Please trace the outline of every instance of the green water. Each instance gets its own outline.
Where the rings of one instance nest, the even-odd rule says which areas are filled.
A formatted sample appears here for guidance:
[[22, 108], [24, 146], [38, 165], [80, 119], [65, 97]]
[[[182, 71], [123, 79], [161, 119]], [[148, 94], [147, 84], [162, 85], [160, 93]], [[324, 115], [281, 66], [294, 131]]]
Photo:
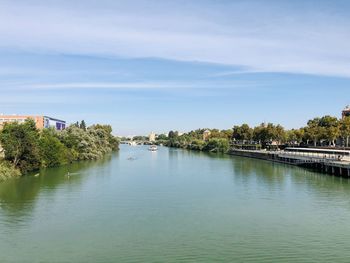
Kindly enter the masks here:
[[[82, 163], [41, 171], [40, 177], [27, 177], [0, 183], [0, 262], [190, 262], [350, 262], [350, 250], [348, 246], [350, 239], [350, 184], [347, 180], [310, 172], [294, 167], [246, 158], [215, 155], [161, 147], [158, 152], [149, 152], [146, 147], [121, 146], [121, 151], [99, 162]], [[68, 171], [73, 174], [69, 177], [65, 176]], [[134, 156], [134, 160], [127, 159]]]

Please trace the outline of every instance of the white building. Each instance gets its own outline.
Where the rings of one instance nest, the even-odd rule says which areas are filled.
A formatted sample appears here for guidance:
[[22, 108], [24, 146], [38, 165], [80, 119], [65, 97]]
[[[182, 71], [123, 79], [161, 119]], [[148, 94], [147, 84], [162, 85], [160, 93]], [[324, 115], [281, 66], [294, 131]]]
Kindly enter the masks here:
[[156, 140], [156, 134], [153, 132], [151, 132], [149, 136], [149, 141], [151, 142], [155, 142]]

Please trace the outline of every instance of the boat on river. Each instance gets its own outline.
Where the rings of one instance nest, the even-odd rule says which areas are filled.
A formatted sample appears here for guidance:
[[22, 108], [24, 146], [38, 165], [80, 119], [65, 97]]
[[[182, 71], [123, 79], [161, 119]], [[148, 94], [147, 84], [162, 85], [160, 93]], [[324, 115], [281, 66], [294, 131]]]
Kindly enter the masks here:
[[157, 151], [158, 149], [156, 145], [149, 145], [151, 146], [147, 149], [150, 151]]

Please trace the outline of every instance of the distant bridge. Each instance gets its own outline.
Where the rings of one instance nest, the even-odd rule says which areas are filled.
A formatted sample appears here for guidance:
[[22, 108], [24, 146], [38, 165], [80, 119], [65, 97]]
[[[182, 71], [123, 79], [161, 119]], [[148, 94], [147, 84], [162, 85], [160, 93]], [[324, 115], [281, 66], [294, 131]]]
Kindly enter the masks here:
[[140, 145], [149, 145], [154, 143], [149, 141], [144, 140], [140, 141], [142, 140], [136, 140], [134, 141], [120, 141], [120, 144], [125, 144], [133, 146]]

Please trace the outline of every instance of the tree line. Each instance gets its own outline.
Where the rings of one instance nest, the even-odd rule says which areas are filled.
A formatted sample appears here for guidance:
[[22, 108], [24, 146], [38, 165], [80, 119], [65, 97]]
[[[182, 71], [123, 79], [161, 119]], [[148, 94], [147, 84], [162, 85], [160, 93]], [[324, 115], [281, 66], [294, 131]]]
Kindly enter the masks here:
[[[228, 152], [230, 145], [230, 140], [232, 136], [232, 130], [204, 129], [198, 129], [179, 135], [178, 131], [170, 131], [167, 136], [162, 135], [157, 137], [157, 142], [165, 145], [169, 147], [183, 148], [193, 150], [203, 151], [218, 152]], [[205, 131], [209, 131], [210, 135], [205, 139], [203, 139], [203, 135]]]
[[[255, 127], [251, 127], [247, 124], [237, 125], [232, 128], [227, 130], [209, 129], [199, 129], [185, 133], [180, 135], [177, 131], [170, 131], [167, 136], [162, 134], [157, 136], [157, 144], [161, 143], [167, 146], [172, 147], [182, 148], [205, 151], [223, 152], [227, 152], [231, 147], [247, 145], [251, 145], [257, 148], [266, 148], [275, 145], [293, 145], [316, 146], [336, 146], [337, 142], [339, 146], [349, 147], [350, 129], [350, 117], [346, 117], [341, 119], [327, 115], [315, 118], [308, 121], [306, 126], [298, 129], [293, 129], [287, 130], [281, 124], [263, 123]], [[204, 140], [203, 135], [206, 130], [210, 133]]]
[[308, 121], [306, 126], [298, 129], [285, 130], [283, 126], [270, 123], [267, 124], [263, 123], [253, 128], [246, 124], [239, 126], [234, 126], [232, 140], [242, 143], [258, 143], [263, 145], [267, 145], [276, 142], [276, 144], [300, 145], [324, 146], [336, 146], [336, 144], [345, 147], [349, 147], [350, 129], [350, 117], [346, 117], [341, 119], [327, 115], [326, 116], [314, 118]]
[[80, 123], [72, 125], [61, 131], [57, 131], [53, 128], [40, 130], [37, 129], [34, 121], [29, 119], [22, 123], [14, 122], [6, 123], [0, 133], [0, 143], [3, 149], [4, 155], [4, 159], [0, 164], [0, 178], [3, 170], [3, 174], [11, 172], [18, 175], [18, 172], [14, 173], [13, 168], [21, 174], [36, 170], [43, 167], [51, 167], [69, 163], [80, 160], [91, 160], [100, 158], [107, 153], [117, 150], [119, 146], [119, 142], [117, 138], [112, 135], [112, 129], [110, 125], [101, 125], [99, 124], [86, 127], [84, 120]]

